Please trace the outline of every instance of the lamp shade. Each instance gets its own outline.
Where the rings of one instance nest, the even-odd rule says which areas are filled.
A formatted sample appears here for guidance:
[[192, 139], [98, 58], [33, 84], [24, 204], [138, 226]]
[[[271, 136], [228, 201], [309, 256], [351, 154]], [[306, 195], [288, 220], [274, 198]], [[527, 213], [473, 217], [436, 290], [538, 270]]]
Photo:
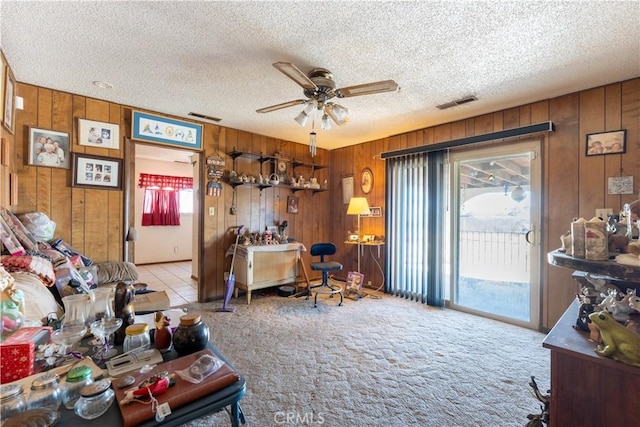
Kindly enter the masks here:
[[328, 115], [326, 113], [322, 116], [321, 123], [321, 129], [324, 130], [330, 130], [332, 127], [331, 121]]
[[347, 211], [347, 215], [370, 215], [370, 210], [367, 199], [364, 197], [352, 197], [350, 200]]
[[309, 117], [305, 112], [306, 111], [301, 111], [294, 119], [300, 126], [304, 127], [306, 124]]

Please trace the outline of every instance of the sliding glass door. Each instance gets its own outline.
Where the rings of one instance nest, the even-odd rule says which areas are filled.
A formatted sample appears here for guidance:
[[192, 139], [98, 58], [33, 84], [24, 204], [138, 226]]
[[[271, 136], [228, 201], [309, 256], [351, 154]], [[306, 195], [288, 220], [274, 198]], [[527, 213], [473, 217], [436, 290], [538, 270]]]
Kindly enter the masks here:
[[529, 141], [485, 148], [451, 151], [449, 165], [450, 209], [449, 222], [446, 228], [450, 234], [451, 249], [449, 303], [451, 307], [500, 319], [534, 328], [538, 328], [540, 300], [539, 274], [540, 270], [540, 175], [539, 141]]

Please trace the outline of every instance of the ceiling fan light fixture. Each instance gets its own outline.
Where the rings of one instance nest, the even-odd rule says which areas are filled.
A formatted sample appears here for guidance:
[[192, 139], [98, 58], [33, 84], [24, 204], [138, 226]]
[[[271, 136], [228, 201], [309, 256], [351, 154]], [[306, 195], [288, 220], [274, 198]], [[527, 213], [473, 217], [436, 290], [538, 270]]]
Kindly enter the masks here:
[[306, 115], [310, 115], [312, 111], [316, 108], [317, 104], [317, 102], [314, 98], [313, 100], [308, 101], [303, 111]]
[[333, 104], [333, 112], [340, 123], [341, 122], [345, 122], [348, 118], [348, 109], [338, 104]]
[[304, 127], [306, 124], [308, 120], [309, 116], [305, 111], [301, 111], [294, 119], [300, 126]]
[[329, 130], [332, 128], [332, 124], [330, 119], [326, 112], [325, 112], [321, 120], [321, 129], [324, 130]]

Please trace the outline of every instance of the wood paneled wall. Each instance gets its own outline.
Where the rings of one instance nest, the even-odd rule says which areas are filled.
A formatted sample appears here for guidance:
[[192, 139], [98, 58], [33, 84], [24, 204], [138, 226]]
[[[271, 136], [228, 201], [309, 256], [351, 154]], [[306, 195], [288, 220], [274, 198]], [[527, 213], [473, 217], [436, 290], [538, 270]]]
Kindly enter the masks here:
[[[276, 151], [286, 153], [293, 159], [304, 162], [331, 165], [315, 174], [321, 182], [328, 178], [330, 191], [325, 193], [297, 192], [301, 209], [297, 215], [286, 213], [286, 203], [291, 191], [285, 188], [259, 189], [239, 187], [235, 190], [237, 214], [232, 216], [228, 210], [234, 202], [234, 190], [225, 184], [221, 198], [201, 195], [203, 231], [201, 252], [203, 261], [200, 302], [222, 297], [224, 289], [223, 272], [228, 270], [229, 262], [224, 253], [233, 240], [230, 228], [241, 224], [252, 231], [263, 231], [265, 226], [288, 220], [289, 234], [309, 247], [316, 241], [332, 241], [338, 243], [337, 259], [344, 264], [344, 271], [356, 270], [357, 252], [354, 246], [341, 245], [349, 231], [356, 230], [356, 216], [347, 216], [342, 197], [341, 178], [353, 175], [355, 196], [363, 195], [360, 186], [360, 172], [367, 166], [374, 172], [374, 186], [367, 198], [371, 206], [382, 206], [383, 217], [363, 218], [361, 224], [363, 234], [384, 235], [384, 206], [385, 164], [380, 158], [381, 152], [434, 143], [547, 121], [555, 123], [556, 131], [544, 136], [543, 236], [542, 254], [559, 246], [559, 236], [565, 233], [573, 217], [592, 218], [595, 208], [608, 207], [618, 210], [638, 195], [614, 196], [607, 194], [606, 181], [608, 177], [623, 175], [634, 177], [636, 192], [640, 182], [640, 77], [539, 102], [330, 151], [320, 150], [315, 159], [310, 158], [308, 146], [204, 123], [203, 156], [235, 150], [273, 155]], [[26, 84], [18, 84], [17, 94], [24, 98], [25, 110], [17, 112], [15, 136], [3, 130], [1, 135], [9, 143], [12, 163], [2, 167], [2, 204], [8, 207], [6, 176], [14, 170], [19, 176], [19, 204], [11, 208], [18, 213], [41, 210], [57, 223], [56, 236], [62, 237], [78, 250], [98, 262], [123, 260], [124, 233], [124, 191], [92, 190], [71, 188], [71, 171], [26, 165], [29, 126], [71, 133], [72, 151], [123, 159], [126, 139], [122, 138], [120, 150], [110, 150], [77, 145], [77, 118], [83, 118], [120, 124], [121, 136], [130, 134], [130, 107]], [[570, 272], [544, 263], [542, 269], [542, 328], [551, 328], [573, 298], [576, 290]], [[627, 149], [625, 154], [590, 157], [584, 155], [586, 133], [627, 128]], [[383, 274], [366, 249], [361, 265], [366, 281], [371, 280], [374, 288], [382, 283]], [[235, 163], [227, 156], [227, 168], [256, 175], [260, 169], [259, 163], [240, 158]], [[306, 265], [312, 260], [307, 251], [302, 257]], [[384, 268], [384, 252], [377, 262]], [[208, 216], [209, 207], [214, 207], [216, 215]], [[300, 170], [306, 178], [310, 173]]]
[[[124, 225], [126, 209], [124, 191], [84, 189], [71, 187], [71, 169], [27, 166], [29, 127], [35, 127], [70, 133], [72, 152], [119, 158], [123, 158], [130, 142], [126, 137], [131, 134], [131, 107], [21, 83], [18, 86], [18, 94], [24, 97], [25, 109], [17, 114], [15, 140], [11, 134], [7, 138], [15, 155], [9, 169], [17, 171], [19, 178], [19, 204], [12, 209], [18, 214], [34, 211], [44, 212], [57, 224], [55, 236], [62, 238], [77, 250], [97, 262], [123, 260], [125, 236], [132, 221]], [[314, 241], [327, 240], [327, 225], [329, 221], [329, 194], [299, 191], [294, 194], [299, 198], [299, 214], [289, 214], [286, 209], [287, 197], [293, 193], [287, 188], [270, 188], [260, 191], [256, 188], [238, 187], [235, 191], [225, 184], [220, 198], [198, 194], [203, 227], [202, 244], [202, 279], [199, 294], [200, 302], [220, 298], [224, 292], [224, 272], [229, 270], [230, 259], [223, 255], [234, 239], [230, 228], [241, 225], [251, 232], [264, 231], [266, 226], [288, 220], [288, 233], [309, 248]], [[272, 155], [278, 152], [286, 153], [290, 158], [301, 162], [327, 165], [329, 161], [328, 151], [319, 149], [316, 157], [311, 159], [308, 146], [204, 123], [202, 157], [234, 150]], [[121, 138], [119, 150], [113, 150], [78, 145], [78, 118], [119, 124]], [[234, 161], [226, 155], [226, 169], [257, 175], [260, 171], [260, 163], [243, 158]], [[320, 182], [329, 178], [329, 169], [322, 169], [315, 172]], [[308, 179], [311, 169], [299, 168], [296, 172]], [[237, 207], [237, 214], [231, 215], [229, 209], [233, 202]], [[272, 166], [264, 163], [263, 173], [271, 173]], [[206, 171], [204, 165], [201, 174], [201, 184], [205, 183]], [[131, 198], [129, 212], [133, 215], [135, 198]], [[209, 207], [215, 207], [215, 216], [208, 216]], [[303, 254], [304, 263], [310, 262], [309, 254]], [[131, 182], [133, 189], [137, 183]]]
[[[339, 218], [343, 227], [332, 227], [331, 240], [338, 242], [343, 241], [348, 230], [355, 229], [355, 219], [345, 216], [346, 208], [342, 203], [339, 181], [342, 176], [356, 175], [355, 196], [363, 195], [359, 185], [359, 173], [365, 167], [371, 167], [375, 176], [374, 190], [367, 197], [371, 206], [382, 206], [384, 215], [384, 162], [377, 156], [382, 152], [430, 144], [548, 121], [553, 121], [556, 131], [544, 136], [543, 160], [542, 301], [542, 329], [552, 327], [574, 298], [577, 289], [568, 270], [546, 264], [546, 253], [560, 246], [560, 236], [567, 232], [573, 217], [592, 218], [596, 208], [611, 208], [618, 212], [624, 204], [637, 199], [640, 182], [640, 78], [613, 84], [467, 119], [418, 130], [384, 139], [331, 151], [332, 179], [332, 218]], [[586, 134], [627, 128], [627, 145], [625, 154], [585, 157]], [[609, 195], [607, 191], [607, 178], [621, 175], [634, 177], [635, 195]], [[379, 218], [366, 218], [361, 221], [364, 234], [384, 234], [384, 221]], [[339, 256], [347, 271], [356, 269], [357, 253], [353, 247], [342, 247]], [[380, 283], [378, 268], [369, 256], [362, 264], [365, 281], [372, 280], [374, 286]], [[379, 261], [384, 267], [384, 255]]]

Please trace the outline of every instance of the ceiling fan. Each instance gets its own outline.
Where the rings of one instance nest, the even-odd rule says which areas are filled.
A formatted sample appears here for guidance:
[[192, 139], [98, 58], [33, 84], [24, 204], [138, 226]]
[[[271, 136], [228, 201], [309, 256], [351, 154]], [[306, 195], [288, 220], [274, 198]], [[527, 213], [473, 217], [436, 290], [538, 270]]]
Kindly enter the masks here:
[[339, 125], [345, 125], [348, 121], [348, 109], [338, 104], [329, 101], [334, 98], [344, 98], [386, 92], [396, 91], [399, 85], [393, 80], [387, 80], [337, 88], [331, 71], [323, 68], [314, 68], [306, 75], [293, 64], [285, 62], [277, 62], [272, 65], [303, 88], [303, 92], [307, 99], [299, 99], [255, 110], [259, 113], [265, 113], [297, 105], [305, 104], [305, 107], [295, 119], [301, 126], [305, 125], [310, 115], [317, 110], [322, 112], [321, 126], [324, 131], [332, 127], [329, 118]]

